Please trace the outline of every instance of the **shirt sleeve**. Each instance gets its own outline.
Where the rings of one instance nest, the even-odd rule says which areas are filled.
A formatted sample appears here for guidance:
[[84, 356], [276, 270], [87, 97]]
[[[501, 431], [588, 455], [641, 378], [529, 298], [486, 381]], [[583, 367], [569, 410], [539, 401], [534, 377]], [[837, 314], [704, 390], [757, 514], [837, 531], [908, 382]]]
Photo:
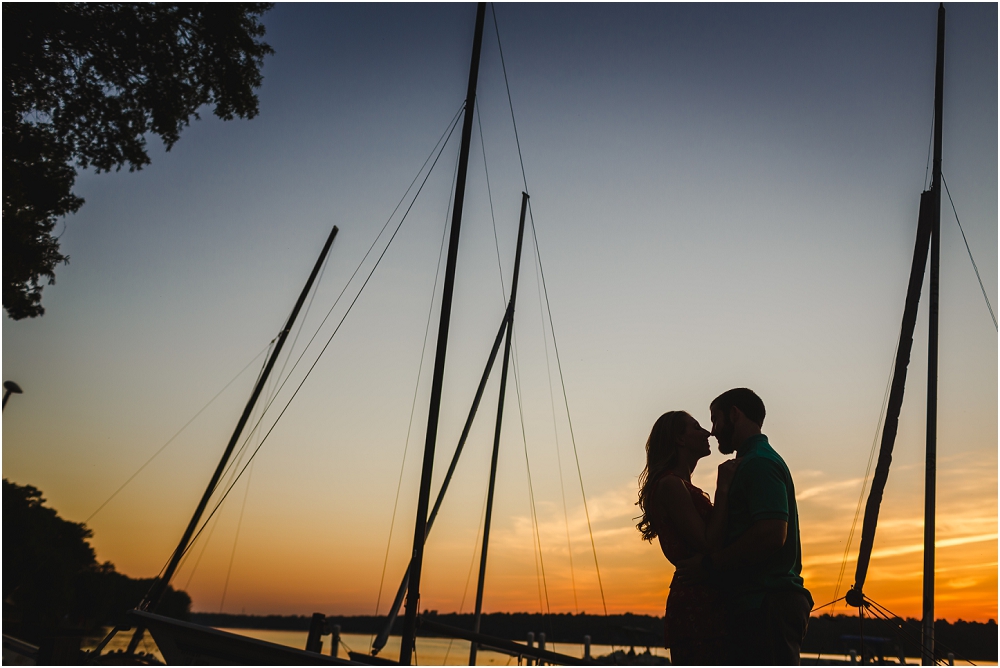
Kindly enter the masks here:
[[749, 490], [749, 499], [748, 508], [751, 522], [770, 519], [779, 519], [787, 522], [789, 517], [788, 490], [784, 472], [778, 463], [762, 457], [759, 457], [747, 462], [748, 468], [745, 472], [747, 478]]

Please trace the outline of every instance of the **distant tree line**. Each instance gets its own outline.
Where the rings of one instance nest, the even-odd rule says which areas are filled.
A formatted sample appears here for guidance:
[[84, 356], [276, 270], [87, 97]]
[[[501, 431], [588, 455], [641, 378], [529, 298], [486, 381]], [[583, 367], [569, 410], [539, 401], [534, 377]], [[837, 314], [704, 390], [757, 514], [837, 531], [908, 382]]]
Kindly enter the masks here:
[[[661, 617], [628, 613], [608, 616], [587, 614], [490, 613], [482, 615], [481, 632], [488, 635], [523, 641], [528, 632], [545, 632], [548, 642], [582, 643], [584, 635], [590, 635], [593, 644], [635, 647], [660, 646], [663, 640], [663, 621]], [[938, 620], [935, 625], [938, 654], [943, 658], [952, 650], [957, 658], [997, 661], [997, 623], [992, 619], [988, 623]], [[919, 620], [898, 618], [893, 623], [865, 618], [866, 656], [897, 657], [900, 649], [909, 657], [919, 656]], [[850, 649], [859, 650], [859, 617], [848, 615], [823, 615], [811, 618], [803, 651], [846, 655]], [[311, 616], [243, 615], [212, 613], [191, 613], [191, 621], [213, 627], [308, 631]], [[382, 630], [386, 618], [373, 616], [327, 616], [328, 623], [340, 625], [343, 633], [376, 634]], [[440, 623], [471, 630], [473, 619], [472, 614], [442, 613], [426, 610], [425, 614]], [[393, 634], [401, 634], [402, 619], [396, 619]]]
[[[3, 478], [3, 632], [42, 647], [51, 639], [71, 635], [79, 636], [100, 633], [102, 627], [124, 621], [125, 612], [135, 607], [152, 584], [153, 579], [134, 579], [118, 572], [111, 562], [98, 563], [95, 553], [88, 540], [93, 534], [84, 524], [64, 520], [53, 508], [47, 507], [41, 491], [31, 485], [18, 485]], [[170, 588], [158, 609], [158, 613], [180, 619], [189, 619], [191, 600], [187, 593]]]

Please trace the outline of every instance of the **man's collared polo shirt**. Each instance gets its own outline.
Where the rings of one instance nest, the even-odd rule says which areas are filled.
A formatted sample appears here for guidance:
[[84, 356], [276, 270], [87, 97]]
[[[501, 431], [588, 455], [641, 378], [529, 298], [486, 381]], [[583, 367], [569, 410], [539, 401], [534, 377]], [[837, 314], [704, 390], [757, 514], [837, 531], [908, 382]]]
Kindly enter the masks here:
[[756, 522], [762, 520], [776, 519], [788, 522], [786, 542], [776, 553], [763, 562], [751, 567], [738, 568], [725, 574], [723, 585], [724, 594], [733, 604], [743, 608], [759, 608], [766, 592], [774, 590], [798, 590], [810, 595], [803, 585], [799, 525], [792, 477], [784, 461], [771, 447], [766, 436], [761, 434], [748, 439], [739, 455], [740, 464], [733, 478], [729, 492], [726, 546], [732, 544]]

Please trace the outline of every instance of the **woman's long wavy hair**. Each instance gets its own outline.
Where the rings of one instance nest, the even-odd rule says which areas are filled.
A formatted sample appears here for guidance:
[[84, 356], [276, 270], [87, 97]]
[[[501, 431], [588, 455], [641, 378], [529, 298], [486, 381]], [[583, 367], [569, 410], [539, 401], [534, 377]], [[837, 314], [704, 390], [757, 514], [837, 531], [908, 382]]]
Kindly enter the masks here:
[[647, 505], [655, 487], [655, 483], [663, 472], [671, 468], [677, 462], [677, 440], [686, 431], [687, 422], [684, 418], [690, 415], [683, 411], [670, 411], [660, 416], [654, 424], [646, 444], [646, 466], [638, 477], [639, 489], [637, 504], [641, 511], [640, 521], [636, 525], [644, 540], [651, 541], [658, 536], [649, 517]]

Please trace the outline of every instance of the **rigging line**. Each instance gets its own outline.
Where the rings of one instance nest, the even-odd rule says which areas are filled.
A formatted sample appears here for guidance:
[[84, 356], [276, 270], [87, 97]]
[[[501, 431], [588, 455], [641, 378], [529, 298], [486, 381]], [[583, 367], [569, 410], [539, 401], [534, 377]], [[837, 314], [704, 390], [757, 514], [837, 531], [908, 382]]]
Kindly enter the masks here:
[[[380, 602], [391, 544], [391, 539], [400, 495], [406, 456], [411, 435], [422, 370], [425, 357], [430, 325], [431, 325], [436, 288], [440, 277], [441, 265], [448, 227], [448, 214], [446, 213], [440, 245], [435, 277], [433, 284], [421, 352], [408, 427], [400, 469], [386, 549], [374, 616], [378, 616]], [[457, 177], [458, 162], [456, 161], [452, 184], [452, 193], [445, 211], [450, 211]], [[373, 648], [370, 644], [369, 651]]]
[[[922, 658], [926, 656], [932, 660], [935, 665], [943, 665], [942, 659], [936, 659], [924, 650], [919, 630], [912, 624], [890, 612], [885, 608], [872, 600], [866, 597], [865, 601], [869, 604], [868, 608], [873, 617], [889, 623], [897, 627], [893, 630], [898, 636], [920, 648], [920, 653]], [[912, 631], [908, 633], [903, 624], [909, 625]], [[893, 617], [888, 616], [893, 614]]]
[[541, 326], [543, 337], [543, 346], [545, 353], [547, 377], [549, 387], [550, 405], [553, 422], [554, 445], [557, 456], [557, 462], [566, 533], [567, 546], [569, 558], [571, 578], [574, 600], [575, 611], [579, 614], [579, 607], [577, 591], [575, 580], [575, 572], [569, 527], [568, 514], [560, 452], [558, 430], [556, 422], [556, 416], [550, 357], [549, 357], [547, 336], [545, 326], [545, 318], [542, 306], [541, 282], [538, 272], [538, 257], [536, 252], [536, 285], [538, 293]]
[[[302, 351], [289, 373], [282, 382], [278, 390], [279, 393], [291, 376], [321, 330], [352, 282], [384, 231], [409, 192], [412, 187], [412, 181], [410, 186], [406, 191], [387, 221], [350, 277], [331, 307]], [[453, 118], [450, 126], [442, 137], [445, 140], [443, 146], [440, 137], [435, 146], [435, 150], [440, 146], [437, 156], [424, 178], [423, 182], [411, 201], [409, 206], [400, 221], [392, 236], [376, 262], [361, 288], [348, 308], [334, 332], [334, 336], [341, 325], [362, 291], [371, 277], [395, 236], [403, 222], [412, 208], [415, 202], [442, 153], [456, 126], [459, 115], [465, 103]], [[242, 447], [246, 447], [246, 444], [263, 419], [263, 413], [247, 436]], [[431, 154], [418, 172], [414, 182], [419, 176], [427, 162], [433, 154], [433, 149]], [[277, 395], [277, 392], [267, 404], [265, 411], [269, 409]], [[226, 469], [227, 473], [233, 465], [229, 464]], [[329, 340], [323, 350], [329, 345]]]
[[222, 614], [227, 593], [234, 561], [236, 549], [244, 515], [253, 472], [253, 467], [251, 467], [247, 480], [244, 497], [237, 525], [234, 541], [221, 599], [219, 611]]
[[[217, 518], [208, 534], [197, 559], [196, 559], [188, 578], [183, 589], [187, 591], [209, 544], [212, 536], [218, 525], [218, 518]], [[188, 550], [184, 557], [185, 561], [186, 561], [190, 553]]]
[[85, 525], [95, 516], [112, 500], [137, 476], [198, 417], [256, 361], [264, 352], [270, 348], [270, 344], [255, 355], [235, 376], [171, 437], [143, 464], [109, 497], [93, 512], [84, 521]]
[[[532, 531], [533, 564], [536, 571], [536, 585], [538, 590], [539, 602], [539, 610], [544, 612], [544, 607], [542, 583], [542, 576], [539, 569], [538, 550], [535, 538], [533, 512], [534, 512], [533, 499], [530, 494], [530, 483], [529, 485], [529, 510], [533, 513], [529, 516], [531, 519]], [[518, 370], [516, 337], [512, 337], [512, 370], [514, 375], [515, 389], [519, 388], [518, 380], [519, 376]], [[526, 438], [523, 420], [521, 424], [522, 435], [522, 439], [526, 444]], [[519, 413], [520, 411], [520, 397], [518, 391], [518, 395]]]
[[[889, 630], [896, 635], [897, 639], [901, 639], [906, 643], [913, 644], [920, 648], [921, 658], [927, 654], [923, 651], [921, 640], [919, 635], [915, 636], [911, 633], [907, 632], [900, 623], [888, 616], [875, 605], [870, 605], [869, 608], [872, 618], [887, 622], [894, 627]], [[871, 604], [871, 599], [866, 599], [867, 603]], [[937, 666], [937, 660], [933, 663]]]
[[819, 610], [835, 604], [836, 603], [844, 599], [846, 597], [840, 597], [823, 605], [816, 607], [812, 608], [811, 612], [815, 612]]
[[[254, 458], [303, 386], [325, 352], [359, 298], [399, 231], [443, 152], [448, 140], [446, 139], [409, 206], [399, 222], [391, 237], [379, 256], [367, 277], [334, 330], [275, 420], [251, 456], [247, 464]], [[191, 544], [204, 529], [212, 515], [216, 512], [234, 487], [230, 486], [223, 495], [211, 512], [205, 522], [192, 540]], [[246, 468], [246, 464], [233, 481], [233, 486]], [[265, 413], [270, 406], [270, 403], [265, 409]], [[280, 394], [281, 387], [277, 390]], [[190, 544], [186, 550], [190, 549]]]
[[944, 183], [946, 192], [952, 207], [955, 218], [961, 232], [970, 260], [972, 264], [989, 312], [996, 329], [998, 325], [997, 318], [986, 291], [983, 284], [979, 271], [973, 256], [963, 228], [958, 217], [957, 210], [955, 206], [946, 181], [942, 172], [942, 180]]
[[[495, 10], [495, 3], [491, 3], [491, 12], [493, 17], [499, 52], [508, 100], [519, 160], [525, 192], [529, 192], [519, 139], [519, 135], [516, 126], [516, 120], [512, 103], [512, 97], [510, 93], [509, 81], [503, 55], [498, 23]], [[529, 482], [529, 492], [532, 502], [532, 512], [535, 513], [533, 495], [530, 480], [530, 466], [528, 470]], [[541, 553], [540, 536], [539, 539], [539, 557], [542, 567], [543, 583], [545, 583], [543, 562], [541, 562]], [[521, 409], [520, 387], [517, 384], [519, 407], [519, 412]], [[525, 439], [524, 444], [526, 463], [528, 463], [526, 441]], [[603, 586], [601, 586], [602, 602], [604, 601]], [[521, 413], [522, 427], [523, 433], [523, 410]], [[548, 604], [547, 584], [546, 586], [546, 601]], [[532, 230], [534, 236], [534, 223], [532, 218]], [[517, 385], [516, 365], [515, 365], [515, 380]], [[529, 199], [529, 213], [531, 210], [531, 205]], [[537, 254], [537, 238], [535, 242]], [[589, 512], [588, 514], [588, 528], [589, 526]], [[595, 565], [596, 563], [596, 549], [595, 551]], [[598, 578], [600, 583], [599, 570], [598, 572]], [[582, 477], [581, 479], [581, 490], [582, 488]], [[607, 614], [605, 605], [605, 614]]]
[[[439, 139], [426, 160], [419, 170], [411, 183], [378, 234], [348, 280], [323, 319], [318, 326], [307, 344], [302, 351], [286, 377], [282, 380], [281, 385], [278, 389], [278, 393], [282, 389], [293, 373], [327, 321], [353, 281], [373, 249], [374, 249], [386, 228], [412, 188], [413, 185], [419, 177], [430, 158], [434, 156], [434, 152], [440, 146], [438, 153], [438, 159], [445, 148], [442, 144], [442, 138], [446, 145], [456, 127], [459, 116], [464, 107], [464, 103], [452, 119], [448, 128], [446, 128], [445, 132]], [[428, 171], [417, 193], [411, 202], [399, 224], [400, 226], [412, 207], [418, 195], [430, 174], [430, 171]], [[258, 427], [260, 422], [263, 418], [263, 413], [258, 421], [247, 435], [241, 448], [245, 448], [251, 436]], [[272, 397], [267, 403], [267, 409], [269, 409], [275, 397]], [[227, 473], [232, 467], [231, 463], [226, 469]], [[434, 164], [438, 161], [435, 157]], [[383, 255], [388, 246], [383, 250]], [[430, 169], [433, 170], [433, 164]], [[292, 353], [289, 350], [289, 355]]]
[[[483, 135], [481, 119], [479, 115], [479, 107], [477, 104], [476, 111], [484, 162], [484, 168], [490, 204], [490, 208], [495, 244], [497, 255], [502, 300], [506, 304], [506, 290], [503, 277], [502, 263], [500, 255], [494, 208], [489, 180], [485, 143]], [[530, 474], [530, 465], [528, 466], [529, 497], [532, 514], [533, 538], [537, 537], [538, 551], [538, 559], [536, 563], [536, 579], [538, 575], [538, 564], [541, 563], [541, 579], [545, 595], [545, 605], [551, 615], [551, 610], [549, 605], [546, 579], [544, 573], [544, 563], [541, 554], [541, 545]], [[520, 402], [520, 389], [518, 377], [516, 334], [512, 331], [512, 345], [514, 349], [514, 376], [518, 394], [519, 410], [521, 421], [522, 435], [525, 445], [526, 465], [527, 459], [526, 440]], [[574, 586], [574, 599], [577, 593]], [[540, 595], [540, 606], [542, 601]]]
[[[883, 422], [895, 367], [895, 352], [893, 354], [880, 411], [863, 481], [850, 531], [847, 540], [834, 594], [835, 599], [834, 604], [837, 601], [845, 572], [851, 546], [864, 499], [864, 495], [871, 471], [880, 431], [883, 427]], [[900, 333], [897, 337], [897, 341], [894, 350], [898, 349]]]
[[512, 121], [522, 174], [525, 191], [529, 193], [527, 185], [525, 172], [519, 139], [515, 120], [505, 62], [503, 55], [498, 25], [495, 10], [495, 3], [491, 2], [491, 7], [494, 23], [505, 84], [511, 115]]
[[[246, 484], [244, 496], [238, 520], [230, 559], [221, 599], [219, 612], [222, 613], [227, 593], [235, 557], [236, 550], [243, 520], [253, 473], [253, 467], [251, 467]], [[267, 390], [265, 397], [267, 402], [273, 400], [277, 380], [273, 375], [269, 381]], [[242, 457], [246, 450], [246, 445], [251, 443], [249, 436], [235, 458], [236, 462], [242, 461]], [[206, 548], [211, 538], [211, 533], [206, 540]], [[232, 477], [230, 475], [230, 481], [226, 484], [234, 484]], [[259, 406], [255, 406], [255, 413], [259, 408]], [[324, 262], [324, 270], [327, 263]]]
[[[870, 599], [865, 598], [884, 614], [890, 615], [895, 619], [899, 619], [904, 623], [915, 629], [917, 628], [917, 625], [910, 622], [908, 620], [893, 612], [884, 606]], [[935, 638], [935, 645], [955, 654], [955, 657], [972, 664], [972, 661], [960, 655], [953, 649]]]
[[551, 615], [551, 610], [544, 567], [544, 561], [541, 544], [537, 513], [533, 491], [533, 485], [530, 470], [530, 463], [528, 455], [521, 394], [517, 361], [515, 356], [513, 368], [516, 394], [518, 401], [518, 407], [527, 475], [528, 488], [534, 538], [537, 543], [537, 552], [545, 601], [545, 607], [543, 611], [546, 615]]
[[542, 278], [542, 285], [556, 360], [564, 401], [573, 450], [584, 506], [600, 592], [605, 616], [607, 616], [606, 600], [599, 568], [591, 521], [586, 496], [575, 438], [568, 402], [568, 398], [554, 327], [550, 303], [547, 292], [547, 286], [544, 275], [544, 269], [540, 254], [530, 199], [529, 198], [528, 208], [533, 238], [538, 259], [539, 272]]
[[503, 304], [506, 305], [507, 299], [503, 276], [502, 262], [500, 255], [494, 208], [489, 179], [484, 138], [483, 135], [481, 119], [479, 115], [479, 109], [480, 105], [477, 103], [475, 109], [481, 142], [484, 164], [484, 168], [489, 199], [491, 216], [496, 249], [501, 289], [502, 293], [501, 295]]
[[[468, 593], [469, 585], [477, 557], [480, 538], [485, 522], [485, 516], [486, 504], [488, 496], [488, 488], [484, 491], [483, 503], [481, 509], [480, 521], [477, 526], [477, 533], [473, 545], [473, 550], [466, 582], [458, 611], [458, 615], [462, 613]], [[442, 665], [446, 665], [447, 661], [454, 639], [449, 639], [449, 644], [444, 657], [442, 661]]]
[[278, 378], [282, 377], [304, 327], [306, 321], [312, 305], [321, 283], [330, 259], [330, 254], [327, 253], [319, 274], [312, 289], [312, 292], [308, 303], [302, 316], [299, 320], [299, 326], [295, 336], [286, 356], [281, 370], [278, 374]]
[[[202, 557], [207, 549], [215, 530], [216, 525], [212, 525], [214, 526], [207, 536], [201, 551], [197, 560], [193, 567], [188, 579], [185, 585], [186, 590], [192, 580], [200, 562]], [[191, 552], [187, 552], [183, 558], [178, 566], [178, 572], [186, 565]], [[161, 569], [160, 574], [161, 576], [166, 567], [169, 562], [169, 558], [168, 560]], [[244, 451], [242, 448], [237, 454], [237, 458], [241, 457], [241, 456]], [[254, 407], [254, 416], [260, 408], [260, 405]], [[192, 545], [195, 539], [196, 541], [199, 536], [194, 536], [196, 537], [192, 541]], [[230, 480], [228, 484], [232, 482], [232, 476], [230, 476]], [[270, 343], [274, 344], [275, 339]], [[264, 371], [262, 366], [261, 373]], [[235, 549], [235, 542], [234, 544], [234, 551]], [[239, 529], [237, 527], [237, 532]], [[221, 517], [221, 514], [218, 516]], [[171, 557], [173, 556], [171, 553]], [[242, 517], [242, 510], [241, 515]], [[266, 360], [265, 363], [266, 366]], [[258, 377], [259, 380], [259, 374]]]

